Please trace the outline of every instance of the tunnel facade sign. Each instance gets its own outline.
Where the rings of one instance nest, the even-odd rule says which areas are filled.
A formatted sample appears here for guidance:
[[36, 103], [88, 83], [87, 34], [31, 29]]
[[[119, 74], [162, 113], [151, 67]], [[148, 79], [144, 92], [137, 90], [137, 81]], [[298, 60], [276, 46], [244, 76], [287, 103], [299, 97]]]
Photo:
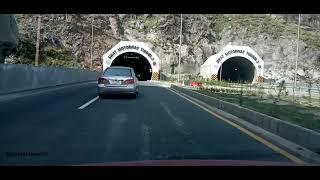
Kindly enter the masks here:
[[103, 60], [103, 70], [104, 70], [112, 64], [113, 60], [117, 57], [124, 53], [131, 52], [137, 53], [140, 54], [146, 58], [150, 64], [152, 69], [152, 73], [159, 73], [159, 58], [146, 44], [142, 42], [122, 41], [115, 46], [111, 49], [105, 54], [104, 54], [102, 58]]
[[260, 58], [258, 54], [251, 49], [250, 47], [246, 46], [235, 46], [227, 45], [218, 53], [214, 55], [209, 57], [201, 67], [200, 70], [200, 75], [204, 77], [205, 78], [210, 78], [216, 80], [217, 80], [219, 74], [218, 74], [222, 64], [228, 60], [228, 59], [236, 57], [241, 57], [251, 62], [253, 65], [255, 69], [253, 82], [261, 81], [263, 76], [264, 61]]

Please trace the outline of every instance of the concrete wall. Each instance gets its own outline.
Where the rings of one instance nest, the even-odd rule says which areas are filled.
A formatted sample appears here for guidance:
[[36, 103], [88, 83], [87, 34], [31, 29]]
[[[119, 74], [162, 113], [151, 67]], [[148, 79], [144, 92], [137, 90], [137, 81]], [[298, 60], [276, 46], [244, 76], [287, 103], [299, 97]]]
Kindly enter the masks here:
[[0, 94], [3, 94], [12, 92], [32, 89], [48, 87], [57, 85], [61, 85], [73, 83], [82, 82], [93, 80], [97, 80], [98, 76], [101, 73], [86, 70], [66, 68], [41, 67], [36, 67], [31, 65], [13, 64], [0, 64]]
[[260, 127], [268, 131], [286, 139], [309, 149], [315, 152], [320, 152], [320, 133], [298, 126], [264, 114], [250, 110], [234, 104], [219, 100], [215, 98], [206, 96], [201, 94], [178, 86], [172, 85], [171, 87], [190, 96], [198, 99], [212, 106], [222, 110], [240, 118]]

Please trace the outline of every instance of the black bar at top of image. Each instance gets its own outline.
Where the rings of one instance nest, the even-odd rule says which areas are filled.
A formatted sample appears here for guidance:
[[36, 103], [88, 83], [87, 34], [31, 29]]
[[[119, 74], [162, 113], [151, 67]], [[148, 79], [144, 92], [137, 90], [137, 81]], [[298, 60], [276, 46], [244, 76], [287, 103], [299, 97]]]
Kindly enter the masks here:
[[247, 14], [266, 13], [293, 14], [316, 13], [320, 12], [319, 6], [317, 5], [315, 1], [307, 0], [302, 1], [276, 0], [198, 0], [119, 0], [44, 0], [2, 0], [0, 8], [0, 12], [3, 13], [15, 14], [22, 13], [50, 13], [54, 14], [59, 13], [87, 13], [116, 14], [121, 13], [125, 14], [128, 13], [139, 14], [178, 13], [188, 14], [207, 13], [211, 14], [230, 13], [243, 13]]

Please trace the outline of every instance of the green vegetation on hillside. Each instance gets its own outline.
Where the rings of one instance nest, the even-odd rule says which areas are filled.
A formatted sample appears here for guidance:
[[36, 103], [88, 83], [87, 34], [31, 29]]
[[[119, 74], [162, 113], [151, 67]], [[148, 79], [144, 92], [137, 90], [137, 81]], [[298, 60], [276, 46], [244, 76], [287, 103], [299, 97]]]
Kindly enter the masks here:
[[151, 30], [152, 29], [156, 28], [159, 24], [158, 23], [158, 18], [155, 16], [150, 16], [148, 17], [147, 17], [144, 23], [145, 23], [144, 26], [145, 24], [145, 28], [147, 32]]
[[229, 22], [227, 17], [222, 15], [218, 15], [218, 16], [215, 17], [217, 18], [211, 18], [213, 19], [213, 23], [209, 25], [211, 26], [208, 27], [212, 28], [213, 32], [216, 32], [217, 34], [217, 39], [218, 41], [221, 40], [221, 36], [220, 35], [224, 28], [227, 27], [228, 23]]
[[[72, 68], [74, 67], [78, 67], [79, 65], [75, 58], [72, 55], [67, 49], [63, 48], [43, 47], [43, 45], [40, 45], [40, 50], [39, 65], [42, 66], [64, 67]], [[21, 36], [19, 39], [19, 43], [17, 53], [15, 54], [13, 63], [16, 64], [34, 64], [35, 54], [35, 43], [30, 39], [25, 36]]]
[[41, 65], [51, 66], [58, 67], [76, 67], [78, 63], [77, 62], [74, 57], [73, 58], [70, 52], [69, 52], [65, 49], [50, 48], [46, 48], [42, 51], [43, 55], [43, 59], [44, 58], [41, 63]]
[[[213, 26], [212, 24], [211, 27], [214, 31], [220, 33], [226, 28], [231, 27], [233, 30], [233, 32], [237, 32], [241, 29], [246, 29], [246, 37], [253, 37], [264, 33], [270, 35], [272, 38], [277, 39], [281, 36], [287, 36], [291, 37], [296, 41], [297, 33], [297, 25], [295, 24], [283, 22], [268, 16], [261, 17], [257, 16], [243, 15], [235, 17], [237, 18], [231, 17], [229, 18], [225, 16], [221, 15], [214, 20]], [[320, 48], [320, 31], [318, 30], [312, 29], [312, 31], [301, 28], [300, 31], [300, 39], [308, 45], [312, 47]]]
[[35, 54], [36, 48], [35, 50], [35, 45], [31, 40], [24, 36], [20, 36], [22, 37], [19, 37], [19, 41], [17, 49], [17, 53], [15, 55], [24, 59], [35, 59]]

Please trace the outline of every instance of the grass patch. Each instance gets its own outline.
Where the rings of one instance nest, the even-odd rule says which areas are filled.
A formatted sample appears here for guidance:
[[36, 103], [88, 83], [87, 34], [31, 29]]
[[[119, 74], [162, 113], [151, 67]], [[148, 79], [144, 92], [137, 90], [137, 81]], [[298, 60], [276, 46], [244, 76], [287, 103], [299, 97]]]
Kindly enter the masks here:
[[[283, 105], [266, 102], [262, 101], [267, 99], [264, 99], [258, 97], [252, 96], [242, 96], [242, 107], [244, 107], [273, 117], [299, 125], [306, 128], [314, 130], [320, 132], [320, 117], [312, 112], [319, 112], [320, 108], [314, 107], [305, 107], [297, 105], [291, 104], [287, 104]], [[194, 90], [196, 91], [213, 97], [221, 100], [239, 105], [239, 95], [233, 94], [228, 94], [214, 93], [208, 90], [201, 89], [203, 90]]]

